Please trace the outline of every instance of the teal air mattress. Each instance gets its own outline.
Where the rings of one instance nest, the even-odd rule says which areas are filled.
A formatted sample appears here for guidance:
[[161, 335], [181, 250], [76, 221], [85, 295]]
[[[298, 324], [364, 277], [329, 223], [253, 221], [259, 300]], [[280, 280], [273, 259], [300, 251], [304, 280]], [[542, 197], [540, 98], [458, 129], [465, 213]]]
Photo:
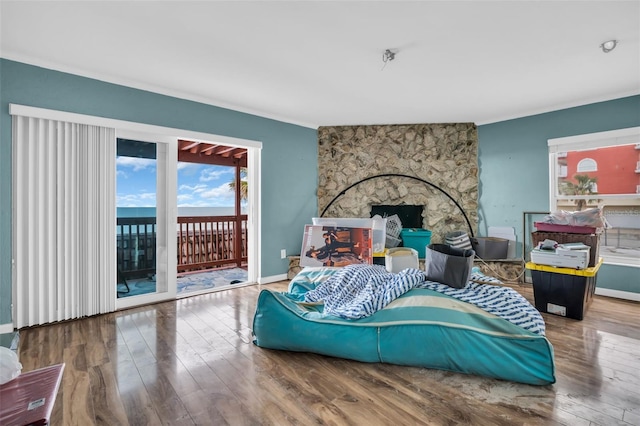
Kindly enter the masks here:
[[332, 268], [304, 269], [291, 281], [288, 292], [262, 291], [259, 296], [253, 323], [254, 343], [261, 348], [314, 353], [372, 363], [377, 362], [445, 370], [478, 375], [533, 385], [547, 385], [555, 382], [553, 347], [544, 336], [530, 332], [508, 321], [470, 304], [429, 289], [412, 289], [369, 317], [355, 320], [322, 314], [322, 305], [302, 303], [303, 295], [336, 271]]

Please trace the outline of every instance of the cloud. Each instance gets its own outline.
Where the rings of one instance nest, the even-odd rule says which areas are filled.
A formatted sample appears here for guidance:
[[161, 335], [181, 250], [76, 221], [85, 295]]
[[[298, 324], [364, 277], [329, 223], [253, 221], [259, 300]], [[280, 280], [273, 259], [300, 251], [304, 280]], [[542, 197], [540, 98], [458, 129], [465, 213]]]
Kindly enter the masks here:
[[154, 193], [139, 193], [141, 194], [137, 194], [140, 199], [145, 200], [155, 200], [156, 198], [156, 194]]
[[154, 159], [140, 158], [124, 156], [118, 156], [116, 159], [116, 163], [117, 167], [124, 167], [133, 168], [134, 172], [142, 170], [149, 168], [154, 168], [156, 164], [156, 160]]
[[219, 186], [200, 193], [200, 197], [208, 199], [214, 198], [217, 199], [234, 199], [235, 193], [231, 191], [228, 184], [224, 183]]
[[117, 207], [155, 207], [156, 203], [156, 193], [126, 194], [119, 193], [116, 197], [117, 199]]
[[219, 179], [225, 175], [233, 175], [233, 169], [229, 168], [207, 168], [201, 171], [200, 180], [202, 182], [206, 182]]
[[201, 167], [201, 165], [196, 163], [184, 162], [178, 162], [177, 166], [177, 170], [180, 171], [188, 169], [197, 169]]
[[207, 185], [202, 184], [190, 185], [184, 184], [179, 186], [179, 191], [186, 191], [201, 192], [207, 189]]

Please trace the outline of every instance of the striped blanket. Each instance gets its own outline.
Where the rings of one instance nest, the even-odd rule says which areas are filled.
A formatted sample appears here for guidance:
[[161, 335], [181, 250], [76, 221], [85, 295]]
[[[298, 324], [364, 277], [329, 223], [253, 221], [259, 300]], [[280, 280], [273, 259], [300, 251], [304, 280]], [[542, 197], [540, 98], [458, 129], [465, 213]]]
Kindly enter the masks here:
[[324, 313], [328, 315], [334, 315], [339, 317], [352, 319], [368, 317], [426, 279], [424, 275], [419, 269], [406, 269], [396, 274], [387, 272], [385, 268], [378, 265], [370, 265], [354, 264], [344, 267], [312, 290], [306, 293], [304, 297], [305, 302], [310, 303], [324, 302]]
[[323, 314], [350, 319], [365, 318], [382, 309], [395, 299], [414, 288], [422, 288], [436, 291], [459, 300], [473, 304], [486, 311], [534, 333], [545, 336], [545, 325], [542, 316], [524, 297], [511, 288], [477, 283], [482, 277], [472, 277], [470, 282], [462, 290], [427, 280], [422, 270], [415, 269], [407, 269], [397, 274], [387, 272], [385, 268], [379, 265], [350, 265], [336, 271], [334, 274], [311, 290], [305, 293], [304, 298], [305, 303], [324, 303]]

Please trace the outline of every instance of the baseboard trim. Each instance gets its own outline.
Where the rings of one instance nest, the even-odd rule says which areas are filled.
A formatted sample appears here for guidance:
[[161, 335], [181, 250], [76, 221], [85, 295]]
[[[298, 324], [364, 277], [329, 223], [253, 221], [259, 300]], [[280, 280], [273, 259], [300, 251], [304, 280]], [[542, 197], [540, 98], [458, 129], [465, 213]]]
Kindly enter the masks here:
[[6, 324], [0, 324], [0, 334], [11, 333], [14, 331], [14, 327], [13, 323], [8, 323]]
[[284, 274], [276, 275], [264, 277], [259, 278], [258, 281], [259, 284], [267, 284], [279, 281], [287, 280], [288, 278], [287, 274], [286, 273]]
[[596, 287], [595, 294], [597, 295], [622, 299], [633, 301], [640, 301], [640, 293], [638, 293], [616, 290]]

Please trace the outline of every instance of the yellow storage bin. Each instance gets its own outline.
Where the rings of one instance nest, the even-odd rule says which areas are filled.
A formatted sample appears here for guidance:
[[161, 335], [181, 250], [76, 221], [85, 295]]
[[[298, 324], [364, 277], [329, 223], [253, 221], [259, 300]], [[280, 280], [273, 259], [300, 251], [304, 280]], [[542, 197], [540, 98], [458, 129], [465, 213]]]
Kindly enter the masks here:
[[577, 269], [556, 267], [527, 262], [526, 268], [531, 270], [535, 303], [536, 308], [541, 312], [550, 313], [575, 319], [582, 320], [587, 309], [592, 300], [596, 285], [597, 277], [597, 272], [602, 263], [601, 257], [596, 266], [584, 269]]
[[598, 262], [595, 266], [583, 269], [565, 268], [538, 264], [531, 262], [526, 262], [526, 268], [532, 270], [565, 274], [580, 276], [591, 277], [595, 276], [597, 272], [603, 261], [601, 257]]

